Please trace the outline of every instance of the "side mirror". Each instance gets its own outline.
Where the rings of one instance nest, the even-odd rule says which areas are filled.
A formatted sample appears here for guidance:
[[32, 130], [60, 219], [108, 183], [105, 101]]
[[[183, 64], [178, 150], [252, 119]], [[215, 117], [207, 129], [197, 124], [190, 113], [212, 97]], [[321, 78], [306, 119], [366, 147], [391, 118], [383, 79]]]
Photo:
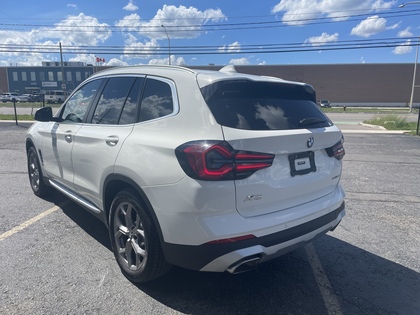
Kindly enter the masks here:
[[44, 107], [42, 108], [41, 108], [35, 112], [34, 119], [38, 121], [45, 122], [52, 121], [56, 121], [56, 120], [53, 116], [51, 107]]

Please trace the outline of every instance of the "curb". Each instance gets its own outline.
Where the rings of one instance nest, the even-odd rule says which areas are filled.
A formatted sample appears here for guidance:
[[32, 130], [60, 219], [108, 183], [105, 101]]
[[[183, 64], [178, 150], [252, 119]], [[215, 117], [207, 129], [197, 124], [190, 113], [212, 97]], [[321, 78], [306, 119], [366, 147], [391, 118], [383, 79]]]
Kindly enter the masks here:
[[388, 130], [385, 127], [376, 125], [368, 124], [360, 122], [359, 125], [370, 128], [374, 129], [378, 129], [384, 131]]

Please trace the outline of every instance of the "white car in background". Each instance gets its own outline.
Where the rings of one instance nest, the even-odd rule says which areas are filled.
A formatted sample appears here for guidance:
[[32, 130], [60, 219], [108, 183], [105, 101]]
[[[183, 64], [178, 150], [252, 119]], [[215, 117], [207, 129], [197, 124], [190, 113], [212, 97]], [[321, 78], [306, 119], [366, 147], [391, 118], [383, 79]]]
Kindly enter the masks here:
[[2, 93], [0, 97], [0, 100], [3, 102], [18, 102], [19, 100], [18, 93], [13, 93], [13, 92], [11, 93]]
[[217, 71], [194, 70], [172, 66], [139, 66], [109, 69], [91, 76], [72, 93], [53, 117], [51, 107], [40, 108], [35, 115], [36, 122], [29, 130], [26, 137], [29, 180], [34, 193], [41, 197], [51, 192], [51, 187], [61, 192], [84, 207], [107, 225], [115, 257], [124, 275], [133, 282], [147, 282], [164, 274], [174, 265], [194, 270], [236, 273], [249, 270], [259, 264], [297, 248], [334, 229], [345, 215], [344, 191], [340, 183], [344, 153], [342, 132], [317, 107], [314, 89], [306, 84], [238, 73], [230, 66]]
[[19, 100], [19, 102], [29, 102], [31, 97], [31, 94], [23, 94], [18, 96]]

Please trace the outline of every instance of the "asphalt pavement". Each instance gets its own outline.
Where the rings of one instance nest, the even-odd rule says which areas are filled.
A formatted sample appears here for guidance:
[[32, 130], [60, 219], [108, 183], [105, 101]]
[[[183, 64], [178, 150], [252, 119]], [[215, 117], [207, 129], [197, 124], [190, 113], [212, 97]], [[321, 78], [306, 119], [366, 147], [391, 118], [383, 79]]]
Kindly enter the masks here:
[[166, 276], [146, 285], [135, 285], [125, 279], [118, 268], [111, 251], [107, 231], [103, 224], [78, 206], [57, 193], [49, 199], [40, 199], [33, 195], [28, 183], [24, 138], [29, 123], [0, 122], [0, 233], [0, 314], [224, 314], [420, 314], [420, 188], [419, 180], [420, 156], [420, 137], [396, 134], [359, 125], [347, 116], [331, 117], [344, 132], [346, 154], [344, 158], [342, 182], [347, 193], [346, 204], [347, 215], [336, 229], [303, 248], [261, 265], [254, 271], [237, 275], [197, 272], [175, 268]]

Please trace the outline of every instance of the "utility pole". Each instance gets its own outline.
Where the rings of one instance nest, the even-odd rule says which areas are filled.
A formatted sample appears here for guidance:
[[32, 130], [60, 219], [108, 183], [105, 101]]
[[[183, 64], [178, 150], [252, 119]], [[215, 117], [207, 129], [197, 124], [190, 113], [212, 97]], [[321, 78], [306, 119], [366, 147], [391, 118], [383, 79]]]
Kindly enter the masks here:
[[63, 59], [62, 50], [61, 42], [59, 42], [60, 54], [61, 65], [62, 81], [62, 87], [61, 85], [62, 90], [66, 90], [65, 78], [64, 67]]

